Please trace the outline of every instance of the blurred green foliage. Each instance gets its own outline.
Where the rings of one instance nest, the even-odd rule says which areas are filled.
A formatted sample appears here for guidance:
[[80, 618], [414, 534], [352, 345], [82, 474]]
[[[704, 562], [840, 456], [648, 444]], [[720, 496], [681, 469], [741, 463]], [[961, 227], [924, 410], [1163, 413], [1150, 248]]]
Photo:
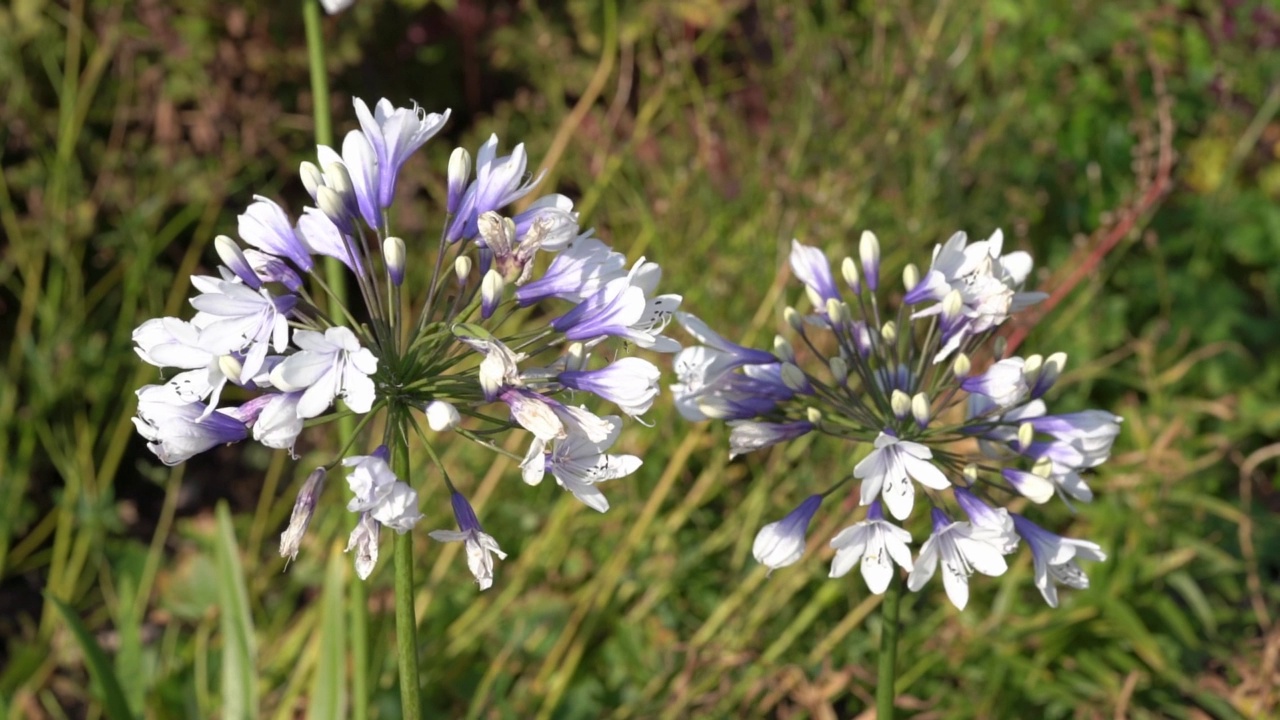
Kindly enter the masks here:
[[[1093, 505], [1049, 515], [1052, 527], [1097, 539], [1112, 558], [1089, 569], [1093, 587], [1048, 610], [1032, 586], [1025, 552], [1007, 576], [978, 583], [969, 611], [959, 615], [931, 588], [905, 601], [900, 711], [922, 717], [1274, 717], [1278, 710], [1280, 535], [1274, 442], [1280, 411], [1280, 13], [1263, 2], [815, 2], [449, 2], [363, 0], [325, 23], [338, 130], [352, 128], [351, 95], [454, 108], [454, 123], [405, 171], [395, 225], [409, 242], [434, 235], [448, 149], [497, 134], [551, 165], [547, 184], [578, 198], [584, 219], [624, 253], [658, 259], [689, 310], [762, 345], [797, 292], [778, 271], [791, 236], [845, 255], [861, 228], [876, 229], [891, 267], [926, 262], [929, 248], [959, 227], [981, 236], [998, 227], [1038, 258], [1036, 285], [1064, 294], [1023, 343], [1030, 352], [1068, 351], [1075, 367], [1056, 400], [1058, 408], [1106, 407], [1127, 418], [1115, 458], [1097, 475]], [[351, 655], [349, 566], [335, 561], [349, 521], [333, 488], [296, 563], [285, 571], [273, 548], [302, 476], [337, 450], [332, 438], [311, 435], [297, 463], [252, 446], [219, 449], [176, 469], [162, 469], [132, 432], [132, 390], [154, 376], [131, 353], [129, 331], [145, 318], [183, 312], [187, 275], [214, 262], [208, 244], [258, 192], [301, 206], [296, 165], [310, 153], [310, 98], [302, 29], [294, 4], [16, 0], [0, 10], [0, 228], [0, 608], [0, 711], [11, 717], [98, 717], [118, 705], [94, 644], [106, 652], [131, 713], [148, 717], [206, 717], [238, 708], [266, 717], [396, 717], [388, 562], [370, 581], [368, 653]], [[755, 528], [797, 502], [811, 476], [840, 476], [852, 463], [830, 446], [801, 444], [728, 464], [721, 430], [684, 425], [665, 402], [654, 409], [655, 428], [622, 439], [647, 465], [609, 490], [614, 509], [598, 517], [548, 488], [524, 488], [509, 461], [456, 445], [445, 458], [507, 551], [494, 589], [478, 595], [454, 549], [418, 539], [425, 704], [439, 715], [502, 718], [853, 717], [869, 706], [880, 627], [875, 603], [856, 580], [826, 581], [824, 541], [846, 518], [828, 515], [805, 562], [767, 579], [748, 554]], [[452, 527], [443, 487], [423, 486], [425, 527]], [[367, 699], [345, 686], [358, 668], [371, 679]], [[88, 636], [57, 612], [59, 600], [76, 609]]]

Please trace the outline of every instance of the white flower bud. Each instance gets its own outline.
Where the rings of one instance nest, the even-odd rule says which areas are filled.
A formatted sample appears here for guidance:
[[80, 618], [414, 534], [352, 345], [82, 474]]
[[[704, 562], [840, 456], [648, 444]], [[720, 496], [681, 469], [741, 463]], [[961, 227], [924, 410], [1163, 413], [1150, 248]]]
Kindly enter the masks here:
[[1029, 422], [1024, 422], [1019, 425], [1017, 433], [1017, 441], [1020, 448], [1024, 449], [1030, 446], [1034, 439], [1034, 426]]
[[231, 354], [219, 356], [218, 360], [219, 368], [225, 377], [238, 380], [243, 372], [243, 367], [241, 362]]
[[887, 321], [881, 329], [880, 334], [885, 343], [891, 345], [896, 343], [897, 338], [896, 329], [896, 325], [894, 321]]
[[776, 335], [774, 341], [774, 354], [781, 362], [795, 363], [795, 356], [794, 349], [788, 340], [780, 335]]
[[806, 419], [812, 424], [816, 426], [822, 421], [822, 412], [817, 407], [810, 407], [806, 409]]
[[841, 302], [831, 297], [827, 302], [825, 309], [827, 318], [830, 324], [834, 327], [839, 327], [842, 323]]
[[505, 281], [500, 273], [491, 268], [483, 278], [481, 286], [482, 310], [482, 317], [487, 318], [491, 316], [501, 301], [505, 285]]
[[873, 292], [878, 288], [878, 274], [880, 262], [880, 248], [878, 240], [874, 233], [864, 230], [860, 238], [859, 249], [860, 259], [867, 286]]
[[1042, 356], [1038, 354], [1033, 354], [1025, 358], [1023, 366], [1023, 374], [1028, 380], [1028, 384], [1031, 384], [1031, 379], [1037, 376], [1043, 364], [1044, 360]]
[[890, 401], [891, 408], [895, 416], [900, 419], [904, 418], [911, 410], [911, 398], [903, 391], [899, 389], [894, 389], [891, 394]]
[[924, 392], [920, 392], [912, 397], [911, 404], [911, 412], [919, 427], [923, 428], [928, 426], [930, 419], [930, 404], [928, 396]]
[[903, 270], [903, 281], [904, 289], [908, 292], [912, 291], [918, 284], [920, 280], [919, 268], [914, 264], [908, 263]]
[[962, 474], [970, 486], [976, 483], [978, 479], [978, 465], [969, 462], [962, 470]]
[[457, 213], [471, 173], [471, 156], [465, 148], [457, 147], [451, 154], [448, 165], [447, 210], [448, 214], [452, 215]]
[[389, 236], [383, 242], [383, 256], [386, 267], [394, 285], [400, 286], [404, 280], [406, 250], [404, 241], [397, 236]]
[[325, 180], [323, 175], [318, 166], [308, 161], [303, 161], [300, 166], [299, 172], [304, 188], [314, 201], [317, 189], [325, 184]]
[[436, 433], [454, 429], [459, 425], [461, 420], [459, 412], [452, 404], [438, 400], [432, 400], [425, 406], [424, 410], [429, 428]]
[[584, 345], [580, 342], [573, 342], [568, 346], [565, 357], [565, 364], [567, 370], [575, 371], [584, 369], [588, 358]]
[[846, 283], [854, 294], [859, 294], [861, 289], [860, 280], [856, 264], [851, 257], [846, 257], [842, 260], [841, 267], [841, 273]]
[[324, 171], [325, 185], [331, 188], [344, 198], [352, 197], [354, 193], [354, 186], [348, 170], [345, 164], [335, 161], [326, 165]]
[[342, 196], [332, 188], [327, 186], [322, 186], [317, 189], [315, 201], [318, 209], [328, 217], [341, 232], [349, 232], [350, 224], [347, 206]]
[[972, 368], [970, 359], [964, 352], [957, 355], [952, 364], [952, 369], [954, 376], [958, 379], [962, 379], [968, 377]]
[[791, 328], [798, 333], [803, 334], [803, 320], [798, 311], [791, 307], [784, 308], [784, 319]]
[[948, 322], [952, 321], [959, 316], [963, 309], [963, 295], [957, 290], [951, 290], [944, 298], [942, 302], [942, 316], [944, 321]]
[[472, 268], [472, 261], [470, 256], [463, 255], [456, 258], [454, 265], [454, 271], [459, 285], [465, 284]]

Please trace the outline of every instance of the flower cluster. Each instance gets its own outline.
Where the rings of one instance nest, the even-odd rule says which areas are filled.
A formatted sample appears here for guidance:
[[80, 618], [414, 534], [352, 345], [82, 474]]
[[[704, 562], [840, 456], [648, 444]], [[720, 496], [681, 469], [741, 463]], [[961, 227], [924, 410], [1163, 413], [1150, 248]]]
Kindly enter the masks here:
[[[646, 413], [658, 392], [658, 370], [649, 360], [619, 356], [629, 346], [674, 353], [681, 347], [661, 334], [682, 298], [656, 292], [662, 269], [642, 258], [633, 265], [580, 225], [569, 197], [549, 194], [506, 216], [504, 209], [532, 193], [541, 177], [529, 177], [524, 146], [500, 156], [494, 135], [473, 155], [458, 147], [449, 159], [441, 236], [435, 251], [394, 235], [390, 218], [399, 173], [406, 160], [438, 132], [449, 116], [380, 101], [371, 109], [358, 98], [354, 104], [361, 128], [346, 134], [340, 150], [320, 145], [315, 163], [304, 161], [299, 174], [313, 203], [294, 220], [275, 201], [258, 196], [238, 219], [239, 243], [222, 235], [214, 241], [220, 263], [215, 276], [192, 276], [194, 318], [154, 318], [133, 331], [137, 354], [150, 365], [178, 371], [162, 382], [139, 389], [135, 425], [159, 460], [172, 466], [213, 447], [250, 438], [271, 448], [292, 450], [303, 427], [350, 415], [362, 416], [357, 428], [382, 427], [381, 444], [369, 455], [339, 458], [312, 473], [301, 490], [280, 553], [293, 559], [331, 469], [345, 465], [354, 523], [349, 545], [362, 578], [376, 565], [380, 530], [409, 531], [420, 518], [417, 490], [397, 476], [393, 456], [415, 430], [434, 460], [437, 456], [418, 420], [419, 413], [433, 432], [453, 434], [494, 449], [494, 435], [521, 426], [534, 436], [520, 469], [530, 485], [547, 475], [596, 511], [609, 508], [598, 484], [630, 474], [641, 465], [635, 456], [610, 454], [625, 417]], [[465, 542], [469, 565], [483, 589], [492, 583], [493, 555], [504, 557], [495, 539], [483, 532], [471, 506], [439, 465], [460, 530], [431, 532], [436, 540]], [[361, 302], [344, 304], [325, 282], [319, 256], [335, 258], [345, 266]], [[413, 294], [406, 279], [413, 264], [433, 268], [425, 285]], [[599, 415], [580, 403], [591, 394], [617, 407], [621, 415]], [[409, 299], [422, 299], [415, 314]]]
[[[1041, 300], [1044, 295], [1022, 290], [1033, 263], [1027, 252], [1002, 253], [1003, 238], [999, 230], [986, 240], [969, 243], [962, 232], [935, 248], [931, 267], [922, 278], [914, 265], [903, 270], [904, 291], [896, 310], [881, 306], [880, 246], [873, 233], [862, 234], [858, 261], [846, 256], [840, 267], [841, 288], [822, 250], [793, 241], [789, 262], [815, 311], [807, 316], [789, 307], [785, 318], [799, 340], [799, 348], [779, 335], [772, 351], [747, 348], [723, 338], [694, 316], [677, 312], [678, 321], [701, 344], [683, 349], [674, 359], [678, 382], [672, 388], [678, 409], [686, 419], [728, 421], [731, 457], [814, 433], [870, 446], [869, 452], [851, 468], [865, 516], [833, 537], [832, 577], [842, 577], [857, 563], [870, 590], [883, 594], [895, 574], [894, 564], [908, 572], [907, 586], [918, 592], [942, 564], [944, 590], [957, 608], [966, 606], [972, 572], [998, 577], [1008, 569], [1005, 558], [1024, 540], [1033, 555], [1036, 585], [1050, 605], [1057, 606], [1057, 584], [1083, 589], [1089, 582], [1076, 561], [1106, 559], [1097, 543], [1058, 536], [1002, 506], [1019, 496], [1039, 505], [1056, 496], [1088, 502], [1093, 497], [1082, 474], [1107, 460], [1122, 418], [1100, 410], [1051, 415], [1043, 399], [1063, 370], [1065, 355], [1005, 357], [1006, 345], [995, 331], [1010, 315]], [[787, 516], [760, 529], [754, 544], [755, 559], [773, 569], [793, 564], [802, 557], [809, 521], [843, 481], [807, 498]], [[913, 561], [907, 524], [917, 506], [917, 484], [928, 500], [930, 532]]]

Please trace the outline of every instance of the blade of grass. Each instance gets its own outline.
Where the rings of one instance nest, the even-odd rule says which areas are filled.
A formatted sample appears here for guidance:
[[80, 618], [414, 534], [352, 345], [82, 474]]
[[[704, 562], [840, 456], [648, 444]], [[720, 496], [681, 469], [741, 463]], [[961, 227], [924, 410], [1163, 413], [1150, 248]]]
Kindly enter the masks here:
[[345, 556], [336, 544], [331, 547], [321, 599], [320, 653], [310, 695], [309, 716], [312, 720], [338, 719], [347, 716], [344, 710], [345, 696], [344, 688], [345, 608], [344, 604], [345, 566]]
[[108, 658], [71, 608], [54, 596], [47, 595], [48, 602], [57, 610], [75, 637], [83, 653], [91, 677], [98, 687], [106, 716], [114, 720], [132, 718], [127, 702], [119, 681]]
[[217, 505], [217, 533], [215, 545], [218, 572], [220, 626], [223, 643], [221, 682], [222, 716], [226, 718], [256, 718], [258, 713], [258, 702], [256, 682], [256, 646], [247, 592], [229, 508], [225, 501]]

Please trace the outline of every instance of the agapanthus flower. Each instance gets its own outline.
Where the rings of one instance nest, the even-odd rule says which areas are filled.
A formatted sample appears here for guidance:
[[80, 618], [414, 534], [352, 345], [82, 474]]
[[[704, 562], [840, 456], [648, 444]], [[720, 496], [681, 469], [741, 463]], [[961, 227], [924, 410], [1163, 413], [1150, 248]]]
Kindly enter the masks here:
[[[788, 261], [809, 308], [786, 307], [784, 318], [794, 337], [778, 335], [771, 350], [746, 347], [725, 338], [696, 316], [681, 312], [674, 317], [698, 343], [682, 349], [674, 359], [676, 382], [671, 387], [677, 409], [688, 420], [723, 420], [729, 424], [730, 458], [809, 436], [808, 442], [845, 441], [845, 468], [810, 490], [812, 497], [781, 521], [767, 524], [756, 538], [756, 559], [773, 570], [799, 561], [806, 532], [823, 496], [835, 494], [848, 478], [860, 481], [853, 497], [866, 513], [833, 538], [832, 578], [843, 577], [859, 562], [869, 590], [882, 594], [902, 571], [910, 590], [919, 592], [941, 564], [945, 593], [958, 608], [968, 603], [971, 574], [1000, 575], [1009, 567], [1004, 557], [1028, 545], [1036, 559], [1037, 587], [1054, 603], [1053, 582], [1083, 588], [1083, 575], [1071, 560], [1101, 558], [1101, 550], [1086, 541], [1062, 540], [1003, 507], [1020, 496], [1041, 505], [1056, 497], [1089, 502], [1088, 475], [1108, 459], [1123, 420], [1103, 410], [1051, 414], [1045, 400], [1064, 370], [1066, 354], [1010, 356], [998, 334], [1008, 317], [1045, 297], [1023, 287], [1032, 270], [1031, 256], [1024, 252], [1004, 252], [1004, 236], [997, 230], [989, 239], [972, 243], [960, 232], [934, 250], [932, 265], [923, 278], [914, 265], [904, 268], [902, 288], [893, 288], [884, 273], [879, 239], [869, 231], [860, 235], [856, 255], [832, 264], [821, 249], [792, 241]], [[911, 557], [912, 534], [919, 532], [917, 557]]]
[[[636, 346], [666, 353], [681, 349], [662, 332], [682, 298], [657, 291], [661, 268], [644, 258], [627, 270], [625, 257], [579, 226], [572, 199], [554, 192], [540, 196], [519, 212], [509, 206], [539, 188], [523, 144], [501, 157], [496, 135], [474, 157], [460, 147], [450, 155], [438, 242], [427, 246], [394, 232], [396, 191], [405, 163], [437, 134], [451, 113], [354, 99], [358, 129], [349, 130], [336, 147], [321, 146], [298, 170], [311, 203], [295, 214], [268, 197], [256, 196], [236, 221], [237, 240], [223, 234], [214, 241], [218, 266], [192, 277], [194, 317], [149, 319], [133, 332], [138, 357], [163, 371], [162, 381], [139, 390], [136, 426], [160, 461], [173, 465], [215, 447], [251, 438], [270, 448], [294, 450], [308, 426], [355, 415], [358, 429], [383, 428], [383, 437], [364, 441], [379, 448], [366, 456], [355, 450], [316, 469], [303, 486], [280, 548], [290, 560], [299, 552], [305, 528], [321, 507], [325, 473], [345, 465], [351, 528], [348, 546], [362, 579], [375, 570], [382, 531], [410, 532], [420, 519], [419, 489], [433, 478], [447, 481], [473, 573], [484, 588], [492, 582], [492, 555], [503, 555], [437, 464], [420, 480], [391, 460], [411, 443], [469, 441], [491, 449], [499, 432], [524, 429], [532, 436], [531, 451], [520, 471], [531, 483], [546, 473], [597, 511], [609, 508], [598, 484], [634, 473], [641, 459], [608, 451], [621, 441], [623, 418], [598, 412], [615, 406], [628, 418], [647, 413], [658, 391], [658, 369], [648, 360], [627, 356]], [[352, 298], [335, 298], [322, 268], [327, 257], [344, 264]], [[538, 305], [523, 324], [511, 321], [514, 312]], [[410, 310], [404, 298], [426, 298]]]
[[468, 567], [482, 591], [492, 586], [493, 582], [494, 555], [503, 560], [508, 556], [502, 551], [494, 538], [484, 532], [471, 506], [464, 496], [455, 491], [451, 493], [451, 502], [459, 529], [455, 531], [441, 530], [430, 531], [429, 536], [441, 542], [454, 542], [459, 541], [464, 543]]

